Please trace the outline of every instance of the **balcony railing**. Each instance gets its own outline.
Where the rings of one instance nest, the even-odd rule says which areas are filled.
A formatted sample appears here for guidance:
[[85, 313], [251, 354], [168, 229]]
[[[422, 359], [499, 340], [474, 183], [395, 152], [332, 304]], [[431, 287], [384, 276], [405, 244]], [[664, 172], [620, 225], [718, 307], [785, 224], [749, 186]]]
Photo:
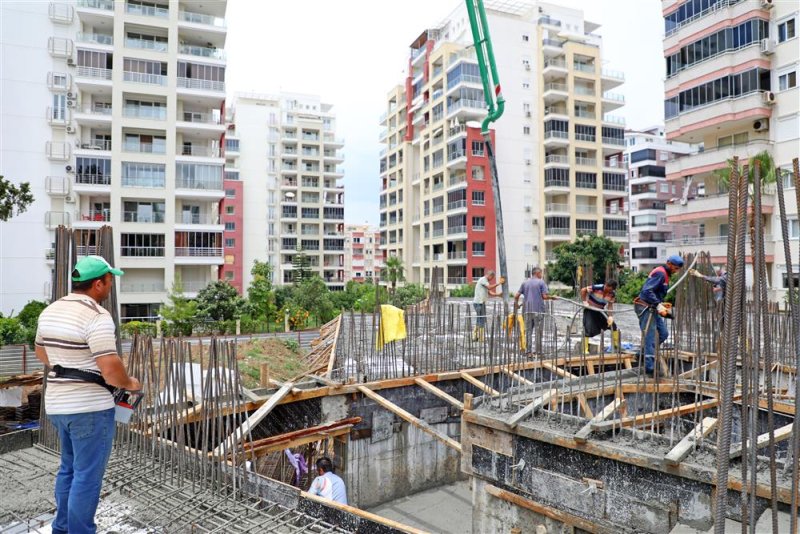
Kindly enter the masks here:
[[161, 75], [128, 71], [124, 71], [123, 76], [124, 80], [134, 83], [138, 83], [164, 86], [167, 85], [167, 76]]
[[623, 81], [625, 80], [625, 76], [623, 72], [609, 69], [602, 69], [602, 77], [607, 78]]
[[94, 33], [88, 32], [78, 32], [76, 36], [76, 41], [80, 42], [89, 43], [99, 44], [104, 45], [113, 45], [113, 36], [111, 35]]
[[220, 28], [225, 28], [225, 20], [222, 18], [216, 17], [209, 15], [198, 13], [183, 11], [179, 11], [179, 20], [192, 23], [213, 26]]
[[448, 235], [467, 233], [467, 226], [457, 226], [453, 227], [449, 227], [448, 230]]
[[220, 224], [219, 218], [217, 215], [209, 214], [201, 214], [177, 213], [175, 220], [176, 224], [199, 225], [216, 225]]
[[[728, 241], [728, 236], [709, 236], [705, 237], [685, 237], [667, 241], [668, 246], [700, 246], [727, 245]], [[764, 235], [764, 242], [768, 243], [774, 240], [773, 235]], [[746, 242], [749, 246], [751, 239], [748, 234], [746, 237]], [[749, 254], [750, 249], [748, 245], [747, 250]]]
[[201, 57], [222, 60], [226, 59], [225, 51], [217, 48], [189, 45], [180, 45], [179, 49], [179, 53], [184, 54]]
[[604, 230], [603, 235], [610, 237], [627, 237], [630, 233], [626, 230]]
[[597, 165], [597, 159], [594, 158], [576, 157], [576, 163], [577, 165], [593, 167]]
[[545, 178], [545, 187], [569, 187], [569, 179], [552, 179], [554, 178], [549, 179]]
[[165, 188], [165, 176], [123, 176], [122, 181], [122, 187], [159, 188]]
[[448, 203], [447, 207], [449, 211], [450, 210], [453, 210], [461, 208], [465, 208], [467, 206], [467, 202], [465, 198], [464, 200], [460, 200]]
[[86, 142], [76, 141], [76, 149], [91, 150], [95, 150], [110, 151], [112, 147], [112, 142], [109, 140], [98, 139], [96, 140], [90, 140]]
[[[165, 291], [165, 287], [163, 282], [153, 282], [149, 283], [121, 283], [121, 291], [125, 293], [160, 293]], [[182, 284], [184, 291], [186, 291], [185, 284]]]
[[569, 212], [569, 205], [560, 203], [545, 203], [545, 212]]
[[466, 153], [464, 151], [458, 150], [459, 151], [454, 151], [449, 153], [448, 156], [448, 161], [452, 161], [459, 158], [466, 157]]
[[573, 66], [574, 70], [576, 71], [590, 73], [595, 73], [596, 70], [595, 65], [580, 63], [575, 62]]
[[560, 41], [552, 39], [544, 38], [542, 41], [543, 46], [550, 46], [554, 47], [561, 48], [563, 47], [563, 43]]
[[110, 69], [91, 67], [78, 65], [77, 70], [77, 77], [90, 78], [100, 79], [105, 80], [111, 80], [112, 76], [112, 70]]
[[465, 83], [480, 84], [482, 83], [480, 76], [477, 76], [465, 74], [461, 74], [461, 75], [455, 78], [451, 79], [448, 83], [448, 89], [451, 89], [461, 83]]
[[191, 145], [184, 145], [177, 149], [176, 155], [204, 157], [220, 157], [219, 147], [200, 146]]
[[200, 112], [184, 111], [182, 117], [182, 121], [187, 122], [193, 123], [210, 124], [223, 124], [220, 117], [213, 114]]
[[124, 245], [120, 247], [121, 249], [121, 256], [126, 257], [164, 257], [165, 253], [165, 247], [161, 246], [124, 246]]
[[129, 48], [151, 50], [161, 52], [167, 52], [168, 48], [168, 43], [166, 42], [147, 39], [129, 38], [129, 37], [125, 39], [125, 46]]
[[467, 252], [465, 251], [457, 251], [453, 252], [448, 252], [448, 259], [453, 260], [466, 259], [467, 257]]
[[567, 92], [569, 87], [565, 84], [559, 83], [554, 83], [553, 82], [545, 84], [544, 89], [545, 92], [550, 91], [554, 91]]
[[555, 130], [549, 130], [551, 131], [546, 131], [544, 135], [545, 139], [553, 138], [560, 139], [568, 139], [568, 134], [569, 133]]
[[88, 212], [81, 214], [80, 219], [82, 221], [87, 221], [106, 222], [110, 221], [110, 210], [102, 210], [98, 211], [94, 210], [89, 210]]
[[103, 106], [90, 106], [86, 105], [80, 110], [78, 112], [87, 114], [108, 116], [112, 115], [112, 108]]
[[114, 0], [78, 0], [78, 6], [82, 7], [112, 11], [114, 10]]
[[81, 185], [111, 185], [111, 175], [97, 174], [80, 173], [75, 176], [75, 183]]
[[467, 283], [467, 278], [465, 277], [448, 277], [446, 282], [450, 285], [463, 285]]
[[165, 18], [169, 18], [169, 10], [166, 8], [151, 6], [146, 6], [128, 3], [126, 6], [127, 13], [144, 16], [149, 16], [154, 17]]
[[546, 156], [545, 160], [545, 164], [557, 163], [564, 164], [569, 164], [569, 157], [565, 155], [550, 154]]
[[482, 110], [486, 110], [486, 105], [484, 102], [476, 100], [464, 99], [463, 98], [455, 102], [450, 103], [448, 106], [448, 113], [456, 111], [462, 108], [468, 108]]
[[140, 153], [163, 154], [167, 153], [165, 144], [142, 143], [134, 142], [127, 142], [123, 144], [123, 151], [128, 152]]
[[613, 145], [620, 146], [624, 146], [624, 139], [615, 138], [609, 137], [603, 137], [602, 140], [603, 144]]
[[183, 88], [198, 90], [205, 90], [219, 92], [225, 92], [225, 82], [201, 79], [197, 78], [191, 78], [177, 77], [177, 86]]
[[163, 223], [165, 220], [164, 213], [158, 212], [146, 213], [146, 214], [135, 211], [125, 211], [123, 214], [123, 222], [144, 223]]
[[568, 236], [570, 232], [569, 228], [545, 228], [545, 236]]
[[621, 125], [623, 126], [627, 123], [623, 117], [611, 115], [604, 115], [603, 120], [603, 122]]
[[175, 257], [223, 257], [223, 247], [175, 247]]
[[178, 177], [176, 180], [176, 188], [200, 190], [222, 190], [223, 188], [222, 178], [188, 178]]
[[543, 65], [544, 68], [552, 67], [557, 68], [566, 68], [566, 63], [564, 60], [560, 59], [552, 59], [545, 61]]
[[596, 214], [597, 210], [596, 206], [592, 205], [582, 204], [576, 204], [575, 212], [579, 214]]
[[624, 103], [625, 99], [624, 95], [617, 93], [610, 92], [607, 92], [603, 93], [603, 99], [606, 100], [614, 101]]
[[574, 115], [578, 118], [596, 119], [596, 114], [593, 112], [588, 111], [584, 110], [575, 110]]
[[580, 95], [589, 96], [595, 96], [596, 92], [594, 88], [576, 85], [575, 88], [575, 93]]
[[595, 142], [596, 140], [596, 135], [592, 134], [582, 133], [575, 133], [575, 136], [576, 140], [580, 141], [589, 142]]
[[127, 117], [136, 118], [140, 118], [158, 120], [166, 120], [167, 111], [166, 107], [148, 106], [132, 106], [128, 105], [123, 108], [123, 115]]

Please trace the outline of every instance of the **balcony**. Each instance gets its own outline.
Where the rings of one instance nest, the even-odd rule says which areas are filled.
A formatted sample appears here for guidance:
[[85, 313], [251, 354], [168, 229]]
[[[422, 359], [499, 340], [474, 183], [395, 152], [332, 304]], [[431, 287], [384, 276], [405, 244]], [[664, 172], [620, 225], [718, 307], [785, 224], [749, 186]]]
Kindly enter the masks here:
[[596, 66], [593, 64], [584, 63], [578, 62], [573, 63], [573, 70], [578, 73], [584, 73], [594, 75], [596, 72]]
[[123, 214], [123, 222], [134, 223], [165, 223], [164, 213], [151, 211], [146, 213], [141, 213], [137, 211], [125, 211]]
[[707, 149], [702, 152], [678, 158], [667, 162], [666, 167], [666, 172], [668, 179], [676, 179], [684, 176], [705, 174], [727, 166], [727, 161], [738, 155], [741, 162], [763, 151], [772, 151], [773, 143], [766, 139], [756, 139], [744, 144], [734, 145]]
[[[728, 236], [709, 236], [707, 237], [701, 237], [677, 239], [667, 242], [668, 253], [689, 253], [708, 252], [711, 257], [711, 262], [720, 262], [725, 261], [727, 254]], [[773, 261], [776, 245], [776, 241], [772, 235], [764, 235], [764, 244], [765, 256], [767, 256], [767, 262]], [[751, 246], [752, 242], [748, 232], [745, 246], [747, 261], [750, 262], [751, 258]]]
[[547, 81], [558, 78], [562, 79], [566, 77], [568, 71], [566, 63], [563, 59], [549, 59], [544, 62], [543, 67], [543, 72], [544, 80]]
[[126, 3], [126, 12], [133, 15], [149, 17], [155, 17], [165, 19], [169, 18], [169, 12], [168, 8], [133, 4]]
[[166, 120], [167, 113], [166, 110], [166, 106], [140, 106], [126, 105], [123, 109], [123, 117], [152, 120]]
[[551, 241], [560, 240], [569, 240], [570, 236], [570, 228], [545, 228], [545, 240], [553, 240]]
[[64, 226], [69, 227], [71, 223], [71, 217], [70, 213], [66, 212], [54, 211], [46, 211], [45, 214], [45, 225], [47, 229], [52, 230], [56, 229], [59, 226]]
[[[667, 222], [672, 223], [698, 221], [712, 218], [723, 217], [727, 220], [729, 201], [728, 192], [689, 200], [685, 205], [677, 204], [668, 204], [666, 208]], [[775, 206], [775, 188], [766, 188], [762, 198], [762, 214], [772, 214]], [[747, 211], [752, 212], [752, 203], [751, 201]]]
[[569, 98], [568, 86], [563, 83], [550, 82], [545, 84], [543, 88], [544, 90], [543, 95], [545, 103], [548, 105], [561, 101], [565, 101]]
[[166, 143], [156, 143], [126, 142], [122, 144], [124, 152], [153, 154], [162, 155], [166, 153]]
[[91, 127], [109, 127], [112, 120], [112, 108], [108, 107], [104, 107], [97, 106], [93, 107], [88, 105], [76, 110], [75, 109], [73, 117], [78, 124]]
[[597, 167], [597, 159], [595, 158], [575, 157], [576, 165], [580, 166], [591, 167]]
[[208, 47], [192, 45], [179, 45], [179, 54], [189, 55], [191, 56], [224, 61], [226, 60], [226, 55], [224, 50], [213, 47]]
[[460, 112], [461, 114], [476, 118], [485, 115], [486, 111], [486, 104], [482, 101], [466, 99], [462, 98], [462, 99], [449, 103], [447, 107], [447, 117], [450, 118]]
[[96, 84], [111, 86], [112, 70], [110, 69], [91, 67], [78, 65], [76, 69], [76, 74], [75, 81], [78, 86], [89, 85], [98, 85]]
[[110, 210], [89, 210], [82, 213], [76, 219], [72, 226], [75, 228], [82, 228], [84, 229], [99, 228], [111, 221]]
[[466, 235], [467, 233], [467, 226], [457, 226], [453, 227], [448, 227], [447, 232], [449, 236], [462, 234]]
[[589, 214], [593, 215], [597, 214], [597, 208], [595, 205], [585, 204], [576, 204], [575, 209], [575, 214]]
[[681, 112], [676, 116], [666, 119], [667, 139], [691, 142], [697, 142], [705, 136], [716, 132], [719, 125], [724, 123], [726, 130], [734, 131], [741, 130], [751, 130], [754, 121], [770, 117], [772, 113], [772, 108], [764, 102], [764, 91], [755, 91], [747, 94], [716, 101], [706, 105]]
[[193, 145], [185, 145], [177, 148], [176, 155], [181, 156], [195, 157], [212, 158], [217, 158], [221, 157], [219, 147], [215, 146], [204, 146], [191, 144]]
[[609, 69], [602, 69], [601, 74], [601, 78], [602, 86], [604, 91], [617, 87], [625, 82], [625, 76], [623, 72]]
[[89, 9], [105, 11], [109, 11], [113, 12], [114, 8], [114, 0], [78, 0], [77, 5], [78, 9], [85, 8]]
[[624, 238], [627, 239], [630, 233], [626, 230], [603, 230], [603, 235], [610, 238], [615, 239], [620, 239]]
[[191, 90], [212, 92], [225, 94], [225, 82], [195, 78], [177, 77], [177, 87], [180, 89], [187, 89]]
[[128, 71], [123, 71], [123, 80], [128, 82], [152, 85], [167, 86], [167, 76], [161, 75]]
[[464, 200], [460, 200], [448, 203], [447, 206], [448, 211], [462, 210], [466, 211], [467, 206], [467, 202], [464, 198]]
[[565, 155], [551, 154], [545, 157], [545, 168], [554, 167], [560, 167], [569, 166], [569, 156]]
[[455, 285], [459, 286], [464, 285], [468, 282], [466, 277], [447, 277], [447, 284], [450, 285]]
[[621, 108], [625, 105], [625, 99], [624, 95], [618, 93], [608, 92], [604, 92], [602, 95], [603, 112], [613, 111], [613, 110]]
[[113, 36], [106, 34], [100, 34], [88, 32], [78, 32], [76, 36], [76, 41], [82, 43], [94, 44], [106, 46], [113, 46]]
[[570, 184], [568, 178], [545, 178], [544, 186], [546, 194], [550, 190], [558, 190], [554, 192], [565, 192], [561, 190], [569, 190]]
[[569, 145], [569, 136], [567, 132], [552, 130], [545, 132], [544, 137], [544, 146], [553, 148], [556, 147], [565, 147]]
[[[159, 282], [125, 282], [121, 281], [120, 286], [121, 293], [134, 293], [138, 294], [143, 293], [162, 293], [166, 291], [165, 286], [163, 281]], [[186, 291], [186, 283], [182, 283], [184, 294]]]
[[159, 41], [152, 39], [148, 39], [132, 38], [126, 37], [125, 42], [125, 47], [135, 49], [148, 50], [158, 52], [168, 52], [168, 43], [163, 41]]
[[177, 213], [175, 219], [176, 227], [184, 225], [189, 226], [196, 226], [200, 225], [213, 226], [217, 226], [221, 225], [219, 216], [215, 214], [197, 214], [185, 212]]
[[180, 11], [178, 16], [179, 22], [184, 22], [196, 25], [208, 26], [209, 27], [224, 30], [226, 26], [225, 19], [206, 14], [186, 11]]
[[74, 190], [79, 193], [110, 193], [111, 185], [111, 175], [101, 174], [79, 173], [75, 175]]
[[224, 249], [221, 247], [175, 247], [175, 263], [180, 265], [193, 264], [223, 265], [224, 260]]
[[626, 123], [624, 117], [612, 115], [603, 115], [603, 122], [607, 124], [612, 124], [612, 125], [624, 127]]
[[48, 195], [56, 197], [63, 197], [70, 193], [70, 182], [68, 178], [64, 176], [47, 176], [45, 182], [45, 189]]
[[447, 256], [448, 260], [455, 263], [466, 262], [467, 258], [467, 251], [451, 251], [453, 252], [448, 252]]
[[542, 40], [542, 50], [544, 54], [545, 58], [551, 58], [563, 55], [564, 53], [563, 46], [563, 42], [558, 40], [546, 38]]
[[569, 215], [570, 210], [569, 204], [557, 203], [545, 203], [545, 214], [562, 214]]
[[176, 190], [174, 195], [178, 198], [197, 199], [221, 199], [224, 195], [222, 178], [193, 178], [177, 177], [175, 183]]

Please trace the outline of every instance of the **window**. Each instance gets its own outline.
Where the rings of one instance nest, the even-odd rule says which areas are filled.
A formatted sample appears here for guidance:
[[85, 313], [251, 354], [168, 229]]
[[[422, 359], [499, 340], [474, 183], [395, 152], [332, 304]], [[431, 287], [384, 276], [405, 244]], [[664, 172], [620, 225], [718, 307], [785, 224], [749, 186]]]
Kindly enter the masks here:
[[474, 180], [482, 181], [485, 179], [484, 176], [484, 171], [483, 167], [479, 166], [473, 166], [471, 172], [473, 181]]
[[475, 280], [479, 279], [479, 278], [483, 277], [484, 273], [484, 268], [482, 267], [476, 267], [472, 268], [472, 279]]
[[472, 191], [472, 204], [476, 206], [481, 206], [485, 205], [485, 191]]
[[632, 153], [630, 158], [631, 163], [636, 163], [647, 160], [657, 160], [656, 151], [652, 149], [644, 149]]
[[778, 42], [783, 42], [793, 38], [796, 36], [796, 23], [794, 17], [787, 20], [778, 24]]
[[794, 218], [789, 220], [789, 235], [790, 239], [796, 239], [800, 238], [800, 222], [798, 219]]
[[232, 271], [225, 271], [224, 276], [224, 277], [226, 281], [230, 281], [234, 280], [234, 272]]
[[530, 135], [530, 127], [528, 126], [523, 126], [523, 135]]
[[797, 86], [797, 75], [796, 71], [792, 71], [785, 74], [780, 75], [778, 79], [779, 83], [779, 89], [781, 91], [793, 88]]
[[50, 119], [54, 121], [66, 121], [66, 94], [53, 94], [53, 104]]
[[529, 36], [527, 34], [523, 34], [522, 37], [522, 41], [524, 42], [528, 42], [529, 40]]
[[225, 238], [224, 242], [224, 246], [227, 248], [231, 248], [235, 247], [235, 239], [233, 238]]
[[129, 187], [161, 188], [165, 187], [165, 164], [142, 163], [122, 162], [122, 185]]
[[677, 116], [682, 113], [691, 111], [696, 108], [708, 105], [723, 99], [735, 98], [758, 91], [767, 91], [771, 89], [770, 76], [770, 71], [762, 68], [755, 68], [747, 71], [722, 77], [683, 91], [665, 101], [665, 117], [669, 119]]
[[235, 222], [225, 222], [224, 228], [225, 226], [225, 231], [235, 231]]
[[478, 157], [483, 157], [485, 153], [484, 150], [484, 141], [472, 141], [472, 155]]
[[235, 198], [236, 196], [236, 191], [233, 189], [226, 189], [225, 192], [225, 197], [228, 198]]
[[225, 210], [227, 215], [233, 215], [235, 212], [235, 206], [226, 206]]
[[485, 256], [485, 242], [472, 242], [472, 255], [476, 257], [481, 257]]
[[476, 231], [481, 231], [485, 230], [485, 217], [481, 216], [472, 216], [472, 229]]
[[787, 168], [779, 168], [778, 171], [779, 175], [783, 181], [784, 187], [786, 189], [790, 188], [794, 188], [793, 176], [791, 170]]
[[670, 191], [670, 184], [666, 183], [661, 183], [660, 186], [661, 193], [669, 193]]
[[[789, 284], [788, 274], [784, 272], [782, 275], [782, 287], [788, 290]], [[793, 287], [800, 287], [800, 274], [793, 274], [794, 282]]]
[[127, 234], [123, 233], [121, 236], [121, 256], [132, 257], [164, 257], [165, 238], [164, 234]]
[[523, 82], [522, 84], [522, 88], [525, 90], [530, 88], [530, 86], [529, 82]]

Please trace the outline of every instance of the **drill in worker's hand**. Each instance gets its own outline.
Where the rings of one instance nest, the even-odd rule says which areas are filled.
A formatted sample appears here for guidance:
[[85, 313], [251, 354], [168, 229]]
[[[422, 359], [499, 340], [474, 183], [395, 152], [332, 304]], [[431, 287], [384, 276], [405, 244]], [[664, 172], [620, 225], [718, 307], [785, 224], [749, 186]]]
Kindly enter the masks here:
[[661, 317], [669, 319], [674, 319], [674, 313], [672, 304], [663, 302], [657, 306], [657, 312]]

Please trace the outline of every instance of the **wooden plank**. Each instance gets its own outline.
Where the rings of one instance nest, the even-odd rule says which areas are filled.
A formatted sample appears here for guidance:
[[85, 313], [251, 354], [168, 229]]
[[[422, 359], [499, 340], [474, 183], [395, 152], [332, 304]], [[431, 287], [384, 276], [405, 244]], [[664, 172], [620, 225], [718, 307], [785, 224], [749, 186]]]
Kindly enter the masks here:
[[[302, 491], [300, 493], [301, 497], [321, 504], [333, 508], [338, 509], [347, 513], [361, 518], [390, 528], [408, 534], [430, 534], [426, 531], [420, 530], [386, 518], [371, 513], [358, 508], [347, 505]], [[363, 524], [360, 531], [364, 531]]]
[[243, 437], [269, 414], [281, 400], [289, 394], [293, 387], [293, 383], [287, 383], [276, 392], [272, 394], [268, 400], [252, 414], [227, 438], [213, 450], [213, 455], [218, 456], [222, 454], [226, 445], [229, 453]]
[[698, 403], [692, 403], [676, 407], [669, 408], [636, 416], [632, 416], [611, 421], [593, 423], [592, 426], [594, 431], [602, 431], [621, 426], [627, 427], [639, 425], [670, 418], [685, 415], [699, 411], [716, 407], [719, 403], [719, 399], [714, 398]]
[[309, 374], [305, 376], [310, 378], [326, 386], [329, 386], [335, 389], [340, 388], [344, 385], [340, 382], [337, 382], [327, 377], [313, 374]]
[[712, 417], [705, 417], [701, 422], [696, 425], [694, 429], [690, 432], [670, 451], [665, 456], [665, 461], [671, 465], [677, 465], [686, 458], [693, 448], [695, 442], [708, 436], [716, 427], [717, 423], [717, 419]]
[[415, 378], [415, 383], [432, 394], [446, 401], [460, 410], [464, 410], [464, 404], [442, 390], [421, 378]]
[[262, 387], [269, 387], [269, 379], [270, 377], [268, 364], [263, 362], [260, 365], [260, 378], [259, 385]]
[[679, 374], [678, 377], [680, 379], [689, 378], [694, 376], [697, 374], [702, 373], [718, 365], [718, 359], [687, 371]]
[[261, 439], [245, 444], [244, 448], [246, 451], [261, 446], [279, 442], [289, 441], [293, 439], [302, 437], [309, 434], [333, 431], [346, 426], [352, 426], [358, 424], [363, 419], [360, 417], [352, 417], [337, 421], [280, 434]]
[[268, 398], [267, 397], [263, 397], [258, 395], [252, 391], [246, 388], [242, 387], [242, 394], [249, 399], [254, 402], [264, 401]]
[[554, 388], [545, 392], [544, 394], [528, 404], [509, 418], [505, 423], [512, 428], [516, 427], [521, 420], [527, 416], [538, 411], [541, 407], [550, 402], [551, 399], [558, 394], [558, 390]]
[[580, 393], [577, 397], [580, 405], [584, 413], [584, 416], [590, 419], [594, 417], [594, 415], [590, 407], [584, 394]]
[[334, 430], [317, 432], [292, 439], [265, 445], [247, 450], [246, 457], [250, 458], [251, 455], [257, 458], [271, 453], [289, 448], [293, 448], [300, 447], [309, 443], [313, 443], [327, 439], [349, 434], [354, 425], [347, 425]]
[[344, 313], [342, 312], [339, 316], [334, 336], [334, 339], [330, 348], [330, 354], [328, 363], [325, 375], [329, 378], [331, 376], [335, 362], [336, 347], [340, 332], [341, 325], [343, 318]]
[[526, 379], [524, 376], [515, 373], [503, 367], [502, 371], [507, 375], [513, 379], [525, 385], [535, 385], [535, 383]]
[[587, 359], [586, 364], [587, 371], [589, 375], [593, 375], [596, 374], [594, 362], [592, 361], [588, 361]]
[[626, 369], [632, 369], [633, 367], [632, 363], [631, 358], [627, 357], [629, 358], [624, 358], [623, 362]]
[[485, 489], [488, 494], [512, 504], [550, 518], [565, 524], [571, 527], [575, 527], [593, 533], [604, 534], [608, 533], [610, 534], [614, 531], [578, 516], [562, 511], [549, 505], [545, 506], [536, 502], [490, 484], [486, 484]]
[[456, 450], [461, 454], [462, 448], [460, 443], [434, 429], [425, 422], [416, 417], [373, 391], [364, 385], [356, 386], [360, 392], [374, 401], [382, 407], [394, 413], [406, 421], [423, 431], [427, 433], [446, 445]]
[[542, 362], [542, 367], [564, 378], [578, 378], [578, 376], [571, 373], [549, 362], [544, 361], [546, 362]]
[[478, 388], [484, 392], [484, 394], [487, 394], [493, 397], [497, 397], [501, 394], [483, 382], [479, 380], [467, 373], [461, 373], [461, 377], [466, 381], [470, 383]]
[[[775, 443], [789, 439], [792, 434], [793, 423], [789, 424], [774, 430], [773, 434]], [[756, 448], [760, 449], [768, 446], [770, 433], [768, 432], [758, 436], [756, 440]], [[732, 459], [736, 458], [742, 455], [742, 442], [732, 445], [729, 458]], [[747, 448], [751, 447], [752, 441], [748, 440]]]
[[623, 398], [616, 397], [615, 399], [603, 408], [603, 410], [596, 415], [580, 429], [574, 434], [573, 439], [578, 442], [586, 442], [588, 437], [594, 431], [593, 424], [604, 421], [622, 406], [624, 406], [627, 401]]
[[472, 410], [473, 408], [473, 395], [469, 393], [464, 393], [464, 399], [463, 403], [464, 407], [464, 410]]

